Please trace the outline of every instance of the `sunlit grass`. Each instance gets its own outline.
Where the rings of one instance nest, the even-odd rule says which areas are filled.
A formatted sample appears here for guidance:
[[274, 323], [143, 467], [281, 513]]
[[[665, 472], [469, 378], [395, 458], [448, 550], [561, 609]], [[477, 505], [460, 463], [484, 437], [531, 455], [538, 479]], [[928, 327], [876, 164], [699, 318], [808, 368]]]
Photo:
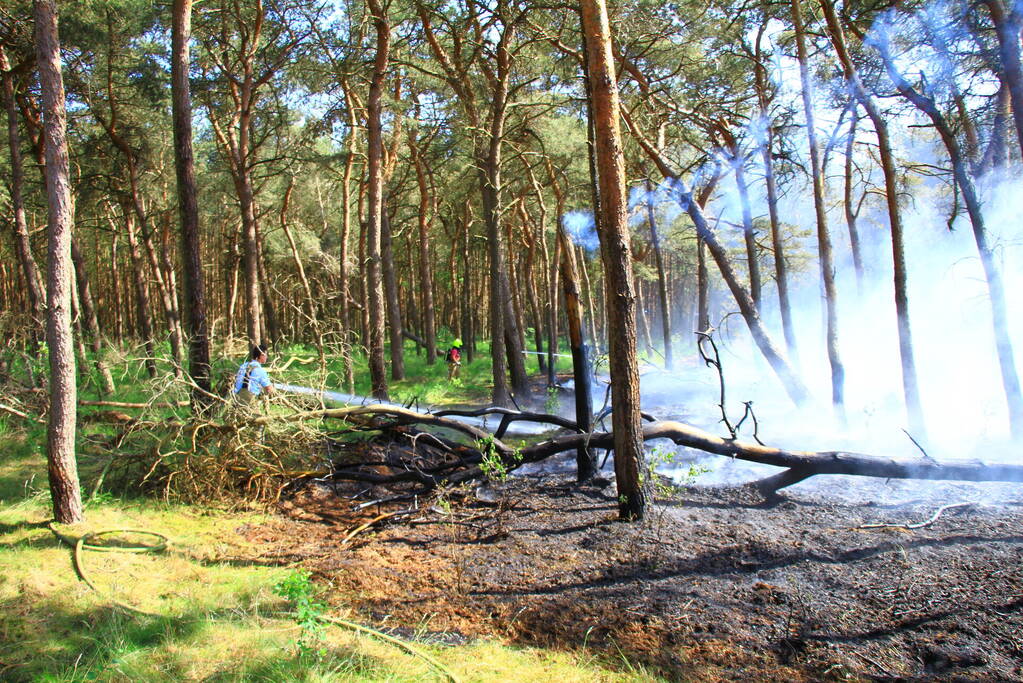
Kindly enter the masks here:
[[[70, 539], [105, 529], [143, 529], [160, 533], [171, 539], [167, 551], [157, 554], [83, 552], [83, 568], [98, 590], [94, 591], [76, 577], [70, 548], [60, 542], [45, 525], [51, 516], [45, 469], [45, 427], [15, 423], [4, 418], [0, 427], [0, 681], [413, 681], [442, 680], [428, 663], [373, 638], [335, 627], [326, 627], [320, 653], [301, 652], [297, 646], [300, 631], [289, 614], [290, 606], [271, 589], [292, 568], [267, 566], [258, 558], [267, 549], [246, 539], [245, 529], [266, 519], [262, 512], [230, 513], [136, 497], [118, 497], [104, 492], [86, 505], [86, 522], [59, 530]], [[455, 647], [416, 643], [417, 647], [439, 660], [464, 681], [634, 681], [657, 680], [644, 670], [595, 657], [592, 653], [512, 647], [485, 640]], [[89, 492], [96, 472], [85, 466], [83, 489]], [[115, 608], [114, 601], [130, 604], [141, 612]], [[123, 540], [152, 541], [124, 535]]]

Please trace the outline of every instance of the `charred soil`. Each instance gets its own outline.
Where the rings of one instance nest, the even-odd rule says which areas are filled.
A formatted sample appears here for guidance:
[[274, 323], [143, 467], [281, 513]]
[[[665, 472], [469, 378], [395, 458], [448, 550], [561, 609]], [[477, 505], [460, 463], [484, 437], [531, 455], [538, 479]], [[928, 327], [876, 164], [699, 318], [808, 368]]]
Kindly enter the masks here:
[[[819, 485], [796, 487], [779, 500], [766, 501], [744, 487], [688, 487], [654, 503], [642, 524], [617, 522], [614, 486], [605, 482], [579, 486], [564, 474], [511, 478], [476, 489], [456, 489], [439, 499], [394, 501], [355, 508], [360, 503], [392, 496], [394, 491], [309, 484], [283, 502], [277, 520], [248, 532], [266, 545], [267, 555], [299, 562], [329, 586], [339, 605], [378, 625], [451, 639], [492, 636], [523, 644], [587, 649], [643, 662], [669, 680], [700, 681], [733, 680], [1023, 680], [1023, 503], [1017, 488], [821, 477]], [[930, 524], [919, 528], [861, 528], [867, 522], [914, 523], [929, 520], [942, 505], [966, 501], [974, 503], [947, 509]], [[386, 513], [409, 510], [382, 520], [346, 541], [351, 530]]]

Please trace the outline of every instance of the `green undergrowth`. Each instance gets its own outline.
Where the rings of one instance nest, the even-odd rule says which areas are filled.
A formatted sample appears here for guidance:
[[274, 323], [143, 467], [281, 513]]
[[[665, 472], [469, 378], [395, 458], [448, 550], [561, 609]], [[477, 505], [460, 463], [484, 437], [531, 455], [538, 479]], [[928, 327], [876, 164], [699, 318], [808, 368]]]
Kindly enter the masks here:
[[[82, 551], [82, 569], [96, 586], [95, 592], [76, 576], [72, 551], [46, 527], [51, 515], [46, 479], [44, 427], [0, 415], [0, 681], [419, 681], [444, 680], [427, 662], [372, 637], [329, 625], [309, 630], [323, 607], [311, 593], [326, 590], [321, 586], [303, 587], [294, 567], [274, 566], [271, 549], [251, 539], [266, 515], [257, 511], [227, 512], [136, 497], [118, 497], [101, 489], [90, 498], [96, 472], [84, 467], [82, 488], [87, 497], [85, 523], [57, 529], [71, 542], [87, 533], [110, 529], [138, 529], [159, 533], [170, 539], [166, 550], [156, 554]], [[461, 681], [615, 681], [656, 680], [625, 661], [606, 661], [586, 652], [514, 647], [482, 639], [459, 647], [417, 642], [413, 645], [448, 667]], [[141, 543], [153, 540], [123, 532], [105, 538], [111, 543]]]
[[[478, 342], [471, 363], [465, 350], [458, 378], [448, 381], [448, 366], [443, 357], [451, 338], [439, 340], [438, 356], [433, 364], [428, 364], [426, 354], [412, 342], [406, 341], [404, 346], [405, 378], [401, 380], [388, 379], [390, 400], [398, 403], [440, 405], [486, 403], [491, 395], [493, 382], [489, 343], [485, 341]], [[275, 380], [317, 387], [326, 378], [325, 389], [345, 391], [345, 360], [339, 356], [327, 355], [326, 374], [319, 365], [317, 349], [304, 345], [291, 345], [275, 349], [270, 366], [284, 366], [292, 356], [306, 362], [302, 363], [295, 362], [285, 371], [275, 376]], [[365, 396], [370, 394], [371, 388], [367, 359], [361, 355], [354, 358], [354, 394]], [[527, 354], [525, 362], [528, 375], [540, 374], [539, 361], [537, 355]], [[561, 373], [572, 371], [571, 357], [556, 358], [556, 370]], [[389, 350], [385, 350], [385, 357], [390, 359]]]

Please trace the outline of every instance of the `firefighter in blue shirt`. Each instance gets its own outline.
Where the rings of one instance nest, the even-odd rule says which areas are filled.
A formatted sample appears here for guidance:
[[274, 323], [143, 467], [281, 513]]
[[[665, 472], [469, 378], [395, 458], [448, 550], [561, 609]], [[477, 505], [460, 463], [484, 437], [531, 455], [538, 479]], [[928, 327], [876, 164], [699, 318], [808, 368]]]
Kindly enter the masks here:
[[273, 387], [266, 371], [262, 365], [267, 359], [267, 352], [265, 346], [259, 345], [254, 345], [250, 354], [250, 358], [241, 364], [236, 375], [233, 391], [237, 399], [243, 403], [249, 403], [255, 397], [260, 395], [265, 390], [268, 394], [273, 391]]

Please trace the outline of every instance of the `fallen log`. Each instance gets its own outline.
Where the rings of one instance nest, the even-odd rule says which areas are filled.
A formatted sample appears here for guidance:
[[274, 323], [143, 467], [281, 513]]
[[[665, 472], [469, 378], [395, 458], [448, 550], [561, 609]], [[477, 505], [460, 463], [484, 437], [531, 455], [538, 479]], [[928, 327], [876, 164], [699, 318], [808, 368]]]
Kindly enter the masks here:
[[[820, 451], [816, 452], [787, 450], [721, 438], [690, 425], [672, 421], [661, 421], [646, 426], [643, 431], [644, 441], [667, 439], [679, 445], [714, 454], [785, 468], [783, 472], [763, 479], [753, 484], [763, 495], [771, 496], [781, 489], [818, 474], [839, 474], [885, 478], [934, 480], [1023, 482], [1023, 465], [969, 461], [941, 463], [931, 458], [889, 458], [844, 451]], [[577, 447], [584, 441], [591, 447], [610, 448], [613, 444], [613, 435], [607, 431], [590, 435], [569, 435], [553, 439], [522, 450], [523, 462], [534, 462]]]
[[[372, 485], [411, 484], [424, 492], [438, 487], [501, 477], [527, 463], [538, 462], [561, 453], [583, 449], [613, 449], [613, 432], [604, 431], [583, 433], [569, 420], [550, 415], [491, 409], [424, 413], [393, 405], [375, 404], [239, 417], [219, 422], [197, 421], [146, 423], [163, 430], [174, 429], [191, 445], [190, 454], [201, 450], [217, 460], [211, 472], [224, 473], [224, 451], [237, 460], [236, 466], [244, 471], [254, 467], [294, 486], [297, 481], [288, 468], [252, 458], [279, 460], [274, 448], [294, 449], [297, 441], [285, 425], [331, 421], [309, 430], [295, 430], [308, 452], [321, 459], [324, 444], [333, 463], [332, 470], [307, 471], [297, 477], [363, 481]], [[1023, 482], [1023, 465], [973, 461], [939, 462], [931, 458], [890, 458], [838, 450], [817, 452], [782, 449], [720, 437], [678, 421], [655, 421], [643, 427], [643, 441], [666, 439], [682, 447], [782, 468], [780, 472], [750, 485], [766, 497], [773, 497], [782, 489], [818, 474], [838, 474], [903, 479]], [[568, 431], [534, 444], [515, 447], [485, 429], [456, 420], [459, 415], [476, 417], [486, 413], [499, 414], [504, 418], [545, 423]], [[330, 454], [344, 454], [349, 444], [343, 436], [356, 431], [381, 433], [384, 437], [380, 446], [337, 458]], [[194, 458], [186, 461], [194, 464], [206, 460]], [[150, 464], [155, 469], [163, 455]], [[197, 484], [200, 488], [209, 484], [204, 479]], [[437, 433], [438, 427], [454, 434]], [[136, 432], [143, 426], [129, 425]]]
[[[884, 478], [962, 481], [998, 481], [1023, 482], [1023, 465], [990, 463], [979, 461], [939, 462], [931, 458], [891, 458], [845, 451], [803, 451], [783, 449], [722, 438], [690, 425], [674, 421], [658, 421], [644, 426], [643, 441], [666, 439], [678, 445], [710, 453], [783, 468], [782, 472], [755, 482], [753, 486], [765, 496], [773, 496], [781, 489], [819, 474], [838, 474]], [[253, 421], [260, 425], [276, 420], [300, 420], [318, 418], [364, 419], [384, 416], [390, 420], [375, 426], [385, 428], [417, 424], [443, 426], [474, 438], [474, 447], [465, 447], [459, 460], [464, 469], [448, 473], [444, 481], [455, 484], [485, 477], [478, 445], [486, 442], [509, 472], [523, 465], [582, 447], [612, 449], [613, 432], [579, 433], [558, 436], [534, 445], [518, 449], [511, 448], [489, 433], [445, 417], [389, 406], [368, 405], [354, 407], [313, 411], [286, 416], [264, 416]], [[563, 419], [550, 416], [515, 413], [517, 419], [544, 421], [561, 426]], [[436, 474], [420, 478], [403, 473], [402, 479], [437, 479]], [[476, 411], [447, 411], [448, 416]], [[471, 452], [473, 457], [465, 457], [465, 451]]]

